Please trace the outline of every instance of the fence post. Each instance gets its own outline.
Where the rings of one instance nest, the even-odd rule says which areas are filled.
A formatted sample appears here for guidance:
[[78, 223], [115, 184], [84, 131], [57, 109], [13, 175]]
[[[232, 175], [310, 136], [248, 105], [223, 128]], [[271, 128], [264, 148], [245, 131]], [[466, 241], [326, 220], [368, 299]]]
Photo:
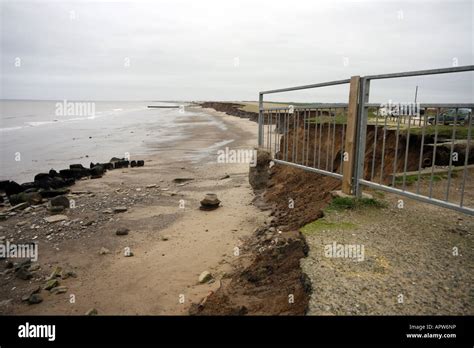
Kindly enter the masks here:
[[352, 76], [350, 82], [349, 100], [347, 118], [347, 125], [344, 148], [345, 152], [343, 155], [343, 169], [342, 192], [346, 194], [352, 194], [352, 181], [354, 169], [356, 150], [355, 152], [358, 118], [359, 82], [361, 77], [357, 76]]
[[262, 147], [263, 145], [263, 93], [259, 93], [259, 107], [258, 126], [258, 147]]
[[368, 115], [368, 109], [366, 106], [369, 100], [370, 83], [370, 79], [363, 77], [360, 81], [360, 93], [358, 117], [358, 123], [357, 150], [356, 165], [354, 179], [354, 193], [359, 199], [362, 195], [362, 191], [361, 186], [359, 180], [364, 178], [365, 151], [366, 147], [366, 138]]

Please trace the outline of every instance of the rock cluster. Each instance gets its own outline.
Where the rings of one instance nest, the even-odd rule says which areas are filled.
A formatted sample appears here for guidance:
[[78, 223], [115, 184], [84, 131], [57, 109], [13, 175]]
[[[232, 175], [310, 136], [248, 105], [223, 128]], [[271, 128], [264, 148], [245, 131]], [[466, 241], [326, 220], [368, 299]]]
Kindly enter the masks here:
[[[70, 207], [69, 200], [64, 196], [71, 191], [66, 187], [73, 185], [75, 181], [85, 178], [95, 179], [100, 178], [104, 175], [106, 171], [118, 168], [139, 167], [144, 166], [144, 160], [136, 160], [130, 161], [123, 158], [119, 158], [113, 157], [108, 163], [90, 163], [89, 168], [85, 168], [82, 164], [71, 164], [68, 169], [63, 169], [58, 172], [52, 168], [48, 173], [42, 173], [36, 174], [33, 181], [20, 184], [14, 181], [8, 180], [0, 181], [0, 192], [4, 192], [11, 206], [12, 211], [21, 210], [31, 205], [36, 205], [41, 204], [44, 199], [50, 199], [50, 203], [47, 209], [52, 213], [60, 213], [61, 211]], [[0, 195], [0, 206], [5, 203], [4, 195]], [[6, 219], [8, 216], [1, 214], [0, 219]]]

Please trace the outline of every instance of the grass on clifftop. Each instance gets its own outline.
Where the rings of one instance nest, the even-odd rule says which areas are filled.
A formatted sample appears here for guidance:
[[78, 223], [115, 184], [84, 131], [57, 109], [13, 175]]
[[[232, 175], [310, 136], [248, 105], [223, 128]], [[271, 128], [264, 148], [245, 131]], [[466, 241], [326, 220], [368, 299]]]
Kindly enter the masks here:
[[[349, 209], [372, 208], [382, 208], [387, 207], [387, 203], [371, 198], [359, 198], [361, 199], [350, 197], [335, 197], [326, 209], [327, 212], [334, 211], [340, 211]], [[340, 221], [335, 222], [329, 221], [325, 218], [321, 218], [305, 225], [300, 230], [303, 234], [308, 235], [319, 232], [329, 230], [340, 230], [357, 228], [356, 224], [350, 222]]]
[[383, 208], [387, 207], [387, 203], [371, 198], [363, 198], [341, 197], [335, 197], [328, 206], [326, 210], [339, 210], [354, 209], [367, 208], [365, 207], [374, 208]]
[[[418, 180], [418, 175], [407, 175], [405, 178], [405, 183], [407, 186], [415, 184]], [[448, 174], [434, 174], [432, 180], [434, 182], [438, 182], [440, 181], [448, 178]], [[420, 181], [428, 181], [432, 178], [430, 173], [428, 174], [424, 174], [420, 175]], [[395, 186], [402, 185], [403, 183], [403, 176], [399, 176], [395, 178]], [[452, 172], [450, 177], [454, 178], [458, 176], [457, 175], [456, 172]]]

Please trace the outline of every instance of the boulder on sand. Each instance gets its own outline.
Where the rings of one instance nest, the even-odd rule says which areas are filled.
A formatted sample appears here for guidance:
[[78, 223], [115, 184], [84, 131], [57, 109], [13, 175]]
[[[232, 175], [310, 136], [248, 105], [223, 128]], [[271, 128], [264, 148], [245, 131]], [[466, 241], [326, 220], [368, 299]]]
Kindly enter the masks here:
[[54, 169], [50, 169], [49, 173], [48, 173], [51, 178], [58, 177], [60, 177], [59, 173], [55, 170]]
[[49, 173], [39, 173], [35, 175], [34, 179], [35, 183], [37, 181], [41, 181], [51, 179], [51, 175], [50, 177]]
[[104, 168], [100, 165], [97, 165], [90, 169], [91, 179], [100, 178], [103, 176], [104, 172]]
[[53, 177], [52, 179], [49, 175], [49, 173], [40, 173], [34, 176], [34, 182], [37, 188], [45, 189], [46, 190], [52, 188], [53, 183]]
[[92, 169], [97, 166], [101, 166], [103, 168], [104, 172], [107, 170], [113, 169], [114, 168], [113, 163], [98, 163], [94, 164], [92, 161], [90, 164], [90, 169]]
[[22, 186], [24, 190], [24, 192], [33, 192], [31, 191], [27, 191], [30, 190], [37, 191], [38, 189], [35, 182], [26, 182], [21, 184], [21, 188]]
[[[52, 178], [50, 184], [51, 188], [56, 189], [71, 185], [70, 180], [71, 179], [63, 179], [63, 178], [59, 176], [56, 176]], [[74, 182], [75, 181], [71, 182], [74, 183]]]
[[60, 176], [65, 179], [73, 178], [75, 179], [79, 179], [90, 175], [90, 170], [86, 168], [73, 168], [71, 169], [66, 169], [60, 170]]
[[200, 207], [201, 210], [212, 210], [217, 209], [220, 203], [220, 200], [218, 199], [216, 194], [212, 193], [207, 193], [203, 199], [203, 200], [200, 201], [201, 206]]
[[114, 167], [112, 163], [103, 163], [101, 164], [106, 170], [110, 170], [114, 169]]
[[75, 178], [75, 174], [72, 170], [68, 169], [63, 169], [62, 171], [61, 169], [59, 173], [62, 178], [65, 179]]
[[24, 191], [25, 189], [20, 185], [14, 181], [6, 180], [0, 182], [0, 191], [4, 191], [7, 196], [14, 195], [12, 194], [17, 194]]
[[64, 208], [70, 208], [70, 203], [69, 199], [65, 196], [63, 195], [59, 195], [61, 196], [58, 196], [51, 198], [50, 203], [51, 206], [61, 206]]
[[61, 195], [63, 195], [69, 193], [69, 189], [57, 189], [55, 190], [42, 190], [38, 191], [41, 195], [44, 198], [48, 198], [55, 197]]
[[27, 192], [21, 192], [21, 193], [9, 196], [9, 201], [12, 206], [25, 202], [26, 202], [32, 205], [36, 205], [41, 203], [42, 201], [42, 195], [37, 192], [31, 192], [25, 193]]

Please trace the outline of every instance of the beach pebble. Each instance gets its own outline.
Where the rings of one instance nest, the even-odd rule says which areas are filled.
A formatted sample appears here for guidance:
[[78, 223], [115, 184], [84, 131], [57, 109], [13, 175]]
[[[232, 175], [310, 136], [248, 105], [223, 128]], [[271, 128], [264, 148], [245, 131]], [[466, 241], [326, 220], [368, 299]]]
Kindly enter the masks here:
[[50, 293], [55, 294], [59, 294], [67, 292], [68, 288], [65, 286], [59, 286], [52, 288], [50, 291]]
[[28, 304], [38, 304], [42, 302], [43, 300], [41, 296], [39, 294], [35, 293], [36, 294], [31, 294], [28, 299]]
[[194, 180], [194, 178], [176, 178], [172, 180], [174, 181], [172, 182], [177, 183], [182, 183]]
[[98, 313], [97, 309], [93, 308], [90, 309], [84, 314], [88, 316], [98, 315]]
[[118, 213], [125, 212], [127, 211], [127, 207], [123, 206], [116, 206], [118, 207], [114, 207], [113, 210], [114, 213]]
[[48, 280], [43, 288], [46, 290], [51, 290], [51, 289], [56, 287], [59, 286], [59, 281], [56, 279], [52, 279]]
[[53, 215], [51, 216], [45, 217], [44, 220], [49, 223], [54, 223], [56, 222], [68, 220], [68, 217], [65, 215]]
[[110, 252], [110, 250], [104, 247], [102, 247], [99, 252], [100, 256], [101, 255], [109, 254]]
[[116, 235], [120, 236], [127, 235], [128, 235], [128, 234], [130, 230], [127, 228], [120, 228], [116, 230]]
[[201, 273], [199, 277], [199, 283], [205, 283], [209, 281], [213, 278], [210, 272], [206, 271], [205, 271]]

